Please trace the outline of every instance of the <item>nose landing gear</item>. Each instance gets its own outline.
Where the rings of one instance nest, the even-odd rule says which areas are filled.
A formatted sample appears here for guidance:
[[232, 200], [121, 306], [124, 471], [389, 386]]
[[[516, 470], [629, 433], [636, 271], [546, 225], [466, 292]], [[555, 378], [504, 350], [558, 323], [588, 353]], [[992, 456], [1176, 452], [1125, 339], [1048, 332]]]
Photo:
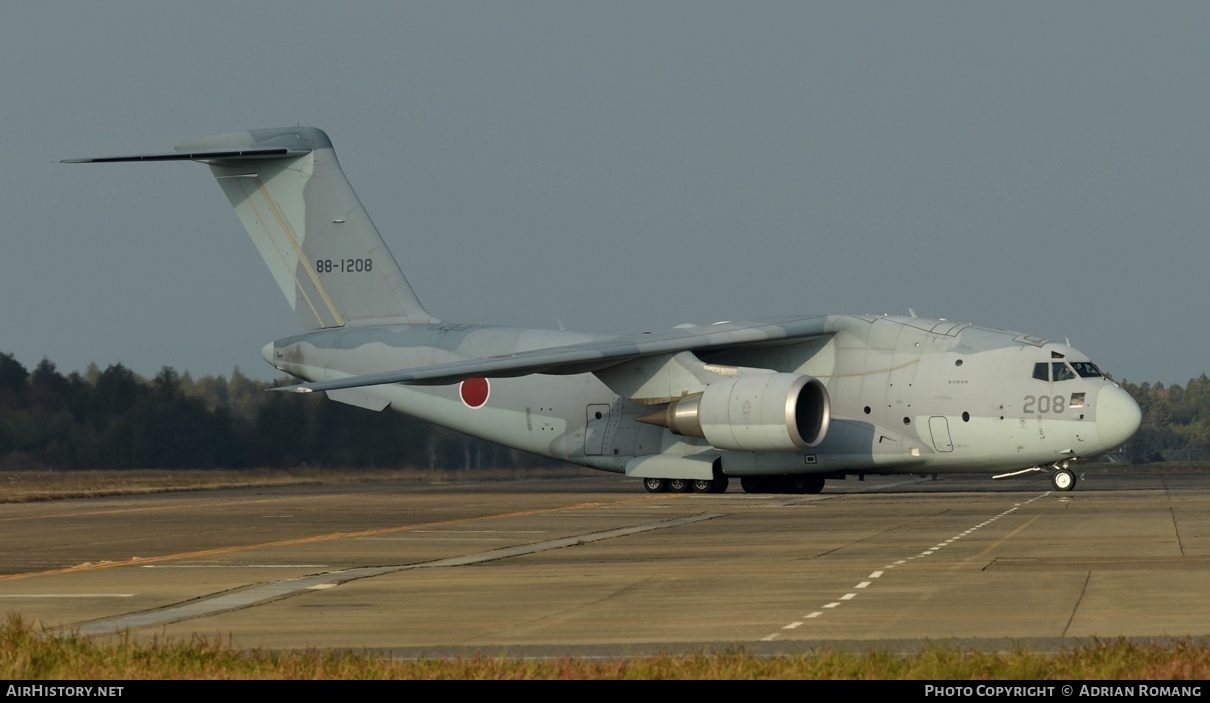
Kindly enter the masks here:
[[1076, 478], [1074, 474], [1070, 469], [1064, 467], [1058, 469], [1052, 474], [1051, 481], [1053, 488], [1057, 491], [1071, 491], [1075, 486], [1076, 482]]
[[1052, 471], [1051, 482], [1054, 490], [1064, 492], [1073, 490], [1077, 481], [1075, 474], [1069, 467], [1072, 460], [1068, 459], [1052, 464], [1048, 467], [1042, 466], [1037, 466], [994, 476], [993, 479], [1004, 479], [1031, 473], [1047, 471]]

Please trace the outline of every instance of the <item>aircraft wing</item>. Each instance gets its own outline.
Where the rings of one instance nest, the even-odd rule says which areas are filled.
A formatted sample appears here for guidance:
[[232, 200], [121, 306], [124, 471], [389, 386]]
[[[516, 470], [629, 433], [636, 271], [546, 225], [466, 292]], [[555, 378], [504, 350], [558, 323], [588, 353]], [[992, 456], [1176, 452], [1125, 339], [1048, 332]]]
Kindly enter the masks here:
[[574, 374], [592, 372], [637, 358], [685, 351], [696, 352], [744, 347], [794, 343], [832, 334], [826, 316], [777, 319], [753, 322], [729, 322], [650, 333], [627, 335], [591, 342], [455, 361], [432, 365], [283, 387], [274, 390], [304, 393], [399, 383], [409, 385], [449, 385], [474, 377], [494, 378], [522, 376], [532, 374]]

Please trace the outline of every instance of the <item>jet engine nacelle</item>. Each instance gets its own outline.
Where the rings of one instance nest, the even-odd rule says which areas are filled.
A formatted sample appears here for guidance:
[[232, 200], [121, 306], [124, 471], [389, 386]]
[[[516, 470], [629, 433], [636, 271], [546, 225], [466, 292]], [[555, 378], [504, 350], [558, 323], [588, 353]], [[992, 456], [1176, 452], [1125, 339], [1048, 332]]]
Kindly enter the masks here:
[[675, 434], [703, 438], [716, 448], [737, 451], [795, 451], [817, 446], [825, 437], [830, 421], [830, 397], [823, 383], [813, 377], [782, 373], [740, 375], [731, 380], [712, 383], [702, 393], [672, 401], [665, 409], [638, 419], [644, 422], [665, 426]]

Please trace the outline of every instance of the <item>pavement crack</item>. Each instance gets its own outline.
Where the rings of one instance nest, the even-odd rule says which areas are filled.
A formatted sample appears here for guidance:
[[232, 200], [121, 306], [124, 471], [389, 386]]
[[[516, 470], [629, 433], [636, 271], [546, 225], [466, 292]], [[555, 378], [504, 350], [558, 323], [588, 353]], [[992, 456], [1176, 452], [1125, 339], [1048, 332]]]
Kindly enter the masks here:
[[1090, 581], [1092, 572], [1090, 569], [1087, 574], [1079, 595], [1073, 608], [1062, 634], [1063, 637], [1067, 637], [1072, 624], [1084, 597], [1087, 591], [1088, 585]]
[[1173, 524], [1174, 533], [1177, 540], [1179, 552], [1180, 552], [1181, 556], [1185, 556], [1185, 553], [1179, 527], [1175, 513], [1175, 508], [1169, 505], [1169, 508]]

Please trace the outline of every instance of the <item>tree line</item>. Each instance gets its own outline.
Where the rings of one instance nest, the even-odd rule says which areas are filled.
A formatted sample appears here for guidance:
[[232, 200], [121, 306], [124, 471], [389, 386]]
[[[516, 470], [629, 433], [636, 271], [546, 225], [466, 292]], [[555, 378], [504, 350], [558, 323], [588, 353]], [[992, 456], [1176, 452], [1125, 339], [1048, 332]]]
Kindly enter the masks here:
[[1210, 378], [1204, 373], [1183, 386], [1179, 384], [1146, 383], [1136, 384], [1125, 381], [1120, 383], [1139, 404], [1143, 414], [1142, 424], [1138, 432], [1123, 449], [1123, 454], [1130, 463], [1149, 463], [1167, 461], [1204, 462], [1210, 460]]
[[93, 365], [84, 373], [62, 374], [45, 358], [30, 372], [10, 354], [0, 354], [0, 469], [41, 469], [64, 470], [139, 468], [176, 469], [321, 466], [331, 468], [416, 468], [439, 469], [515, 468], [557, 465], [552, 461], [496, 445], [393, 412], [373, 412], [328, 400], [323, 394], [267, 393], [272, 387], [297, 382], [286, 377], [274, 382], [255, 381], [235, 369], [229, 378], [208, 376], [198, 379], [164, 366], [153, 379], [145, 379], [119, 363], [102, 370]]
[[[85, 373], [60, 374], [52, 362], [44, 358], [31, 373], [10, 354], [0, 354], [0, 469], [46, 468], [60, 470], [135, 468], [230, 468], [319, 466], [333, 468], [513, 468], [556, 465], [552, 461], [496, 445], [393, 412], [373, 412], [327, 400], [323, 394], [303, 395], [265, 392], [292, 379], [267, 382], [250, 379], [236, 368], [229, 378], [209, 376], [197, 379], [164, 366], [152, 380], [144, 379], [119, 363], [102, 370], [91, 364]], [[1118, 455], [1130, 463], [1210, 460], [1210, 378], [1205, 373], [1183, 385], [1121, 382], [1143, 410], [1142, 427]]]

